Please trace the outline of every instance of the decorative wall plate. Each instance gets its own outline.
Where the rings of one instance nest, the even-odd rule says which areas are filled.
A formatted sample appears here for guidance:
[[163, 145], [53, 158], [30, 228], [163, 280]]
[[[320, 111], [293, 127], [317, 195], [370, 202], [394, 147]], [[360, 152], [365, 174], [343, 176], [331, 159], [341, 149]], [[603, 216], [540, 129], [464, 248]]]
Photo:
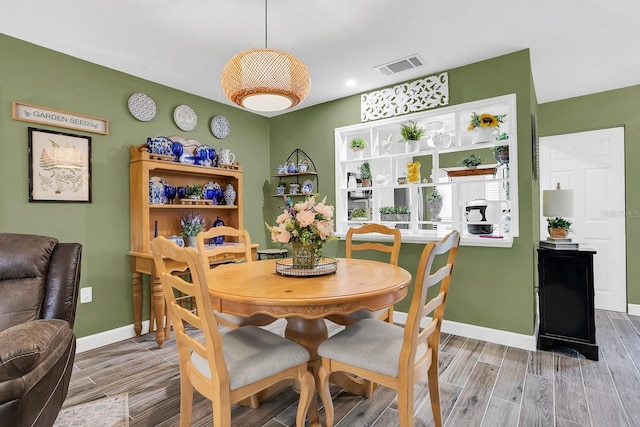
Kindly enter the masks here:
[[309, 194], [313, 192], [314, 186], [313, 181], [309, 179], [305, 180], [302, 186], [301, 190], [303, 194]]
[[144, 122], [152, 120], [156, 115], [156, 105], [152, 98], [147, 95], [143, 93], [133, 93], [128, 100], [128, 108], [133, 117], [139, 120]]
[[217, 115], [212, 118], [211, 123], [211, 130], [213, 135], [217, 138], [222, 139], [228, 136], [230, 132], [230, 125], [226, 117], [221, 115]]
[[181, 130], [186, 131], [191, 131], [196, 127], [197, 123], [197, 116], [195, 112], [192, 108], [187, 105], [182, 104], [175, 108], [174, 113], [174, 120], [176, 124]]

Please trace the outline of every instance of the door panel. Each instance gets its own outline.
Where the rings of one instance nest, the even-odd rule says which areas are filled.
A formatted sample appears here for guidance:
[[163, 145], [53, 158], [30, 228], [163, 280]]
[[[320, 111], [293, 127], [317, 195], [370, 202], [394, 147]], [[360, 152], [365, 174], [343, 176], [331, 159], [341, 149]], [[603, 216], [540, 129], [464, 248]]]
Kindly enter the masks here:
[[[626, 299], [626, 270], [624, 176], [624, 128], [613, 128], [602, 130], [540, 138], [540, 191], [555, 188], [557, 182], [561, 183], [562, 189], [574, 189], [574, 215], [570, 219], [573, 224], [570, 236], [573, 240], [596, 249], [597, 253], [594, 257], [594, 270], [595, 304], [596, 308], [623, 312], [627, 312]], [[541, 217], [541, 240], [548, 237], [546, 218]]]

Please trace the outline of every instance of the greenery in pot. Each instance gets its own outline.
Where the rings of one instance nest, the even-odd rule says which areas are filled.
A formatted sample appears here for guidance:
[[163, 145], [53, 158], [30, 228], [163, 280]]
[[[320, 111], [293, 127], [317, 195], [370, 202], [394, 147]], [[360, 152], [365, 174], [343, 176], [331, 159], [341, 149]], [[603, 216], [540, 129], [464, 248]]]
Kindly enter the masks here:
[[190, 213], [185, 217], [181, 217], [180, 223], [182, 230], [182, 236], [187, 237], [191, 237], [195, 236], [200, 232], [204, 230], [205, 224], [205, 219], [201, 214], [197, 213]]
[[363, 179], [369, 179], [369, 181], [372, 177], [371, 172], [370, 165], [368, 161], [366, 161], [361, 165], [359, 167], [360, 172], [362, 180]]
[[459, 161], [459, 164], [467, 168], [471, 168], [476, 167], [482, 163], [482, 159], [474, 154], [472, 154], [468, 157], [466, 157]]
[[395, 207], [393, 206], [385, 206], [379, 208], [379, 213], [383, 215], [396, 213], [395, 212]]
[[410, 212], [410, 208], [407, 206], [399, 206], [395, 207], [395, 213], [398, 214], [409, 214]]
[[438, 200], [436, 201], [441, 201], [443, 198], [442, 194], [438, 192], [437, 188], [434, 187], [430, 193], [428, 194], [426, 198], [427, 202], [432, 202]]
[[354, 208], [352, 211], [351, 215], [352, 219], [368, 219], [368, 212], [363, 208]]
[[509, 146], [507, 145], [500, 145], [502, 146], [497, 146], [493, 147], [494, 154], [498, 154], [502, 153], [506, 151], [508, 154], [509, 148]]
[[506, 140], [510, 139], [509, 138], [509, 134], [505, 132], [504, 132], [500, 134], [495, 138], [495, 139], [499, 141]]
[[366, 142], [363, 138], [359, 137], [354, 137], [350, 142], [350, 148], [353, 150], [362, 150], [366, 148]]
[[401, 126], [401, 134], [404, 140], [407, 141], [413, 140], [414, 141], [420, 140], [423, 135], [425, 131], [424, 129], [419, 127], [415, 122], [411, 121], [407, 123], [403, 123]]
[[548, 219], [547, 217], [548, 227], [551, 228], [561, 228], [569, 231], [572, 224], [571, 222], [563, 218], [559, 217], [549, 217]]
[[185, 193], [187, 198], [191, 198], [198, 199], [202, 198], [202, 186], [198, 184], [194, 184], [196, 185], [189, 185], [185, 186]]

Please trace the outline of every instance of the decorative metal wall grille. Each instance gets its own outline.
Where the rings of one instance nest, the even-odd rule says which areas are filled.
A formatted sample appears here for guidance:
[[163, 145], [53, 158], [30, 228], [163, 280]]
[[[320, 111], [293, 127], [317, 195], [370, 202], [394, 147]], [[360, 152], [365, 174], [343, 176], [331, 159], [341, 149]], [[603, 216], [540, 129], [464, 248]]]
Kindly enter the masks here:
[[437, 75], [431, 76], [411, 82], [361, 95], [361, 121], [364, 122], [397, 116], [442, 106], [449, 104], [448, 72]]

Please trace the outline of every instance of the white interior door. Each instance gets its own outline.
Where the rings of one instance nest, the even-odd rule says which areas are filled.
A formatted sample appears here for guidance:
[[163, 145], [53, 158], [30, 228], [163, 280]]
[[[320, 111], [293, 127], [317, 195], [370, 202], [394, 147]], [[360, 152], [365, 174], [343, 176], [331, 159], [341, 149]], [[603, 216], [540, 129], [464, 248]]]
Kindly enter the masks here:
[[[625, 205], [624, 128], [612, 128], [601, 130], [540, 138], [539, 153], [540, 191], [556, 188], [556, 183], [560, 183], [562, 189], [574, 189], [574, 216], [570, 219], [572, 223], [572, 231], [569, 237], [582, 244], [595, 248], [594, 267], [595, 308], [623, 312], [627, 311], [626, 292]], [[541, 240], [548, 237], [546, 218], [541, 217]]]

